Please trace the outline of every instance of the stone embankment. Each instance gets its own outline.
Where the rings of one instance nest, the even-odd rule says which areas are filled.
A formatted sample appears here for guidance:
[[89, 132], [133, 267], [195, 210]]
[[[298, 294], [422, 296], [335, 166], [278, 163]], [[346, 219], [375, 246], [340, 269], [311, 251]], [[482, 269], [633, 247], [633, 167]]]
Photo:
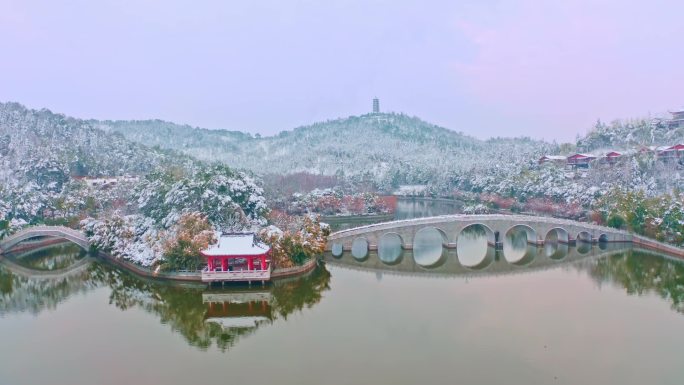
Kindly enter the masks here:
[[[0, 256], [8, 252], [25, 251], [32, 247], [43, 246], [54, 243], [60, 243], [66, 240], [77, 244], [86, 250], [90, 250], [90, 243], [85, 234], [80, 231], [61, 226], [33, 226], [22, 230], [0, 241]], [[99, 251], [98, 258], [145, 278], [194, 283], [201, 283], [201, 273], [197, 271], [185, 272], [171, 272], [155, 271], [110, 255]], [[271, 279], [274, 280], [303, 274], [312, 270], [316, 267], [318, 260], [313, 258], [301, 265], [289, 268], [275, 269], [271, 272]], [[19, 246], [22, 242], [31, 242], [31, 245]], [[30, 239], [40, 238], [48, 238], [35, 242]]]

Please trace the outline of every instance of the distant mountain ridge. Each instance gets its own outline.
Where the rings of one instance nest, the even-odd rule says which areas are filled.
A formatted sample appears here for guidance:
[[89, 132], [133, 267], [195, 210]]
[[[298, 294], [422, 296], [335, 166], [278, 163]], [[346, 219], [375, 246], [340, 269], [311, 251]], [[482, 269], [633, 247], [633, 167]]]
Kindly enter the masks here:
[[371, 179], [387, 189], [405, 183], [433, 183], [437, 180], [445, 181], [469, 170], [534, 159], [549, 148], [550, 144], [525, 138], [480, 140], [403, 114], [379, 113], [331, 120], [300, 127], [271, 136], [261, 137], [234, 131], [200, 129], [158, 120], [136, 121], [90, 121], [95, 127], [122, 134], [126, 138], [146, 145], [177, 150], [202, 160], [219, 161], [233, 167], [251, 170], [260, 174], [289, 174], [299, 172], [343, 176], [354, 179]]
[[180, 164], [189, 160], [186, 155], [172, 154], [168, 151], [153, 151], [141, 144], [126, 139], [123, 135], [113, 132], [108, 133], [95, 128], [86, 121], [52, 112], [46, 109], [37, 110], [29, 109], [18, 103], [0, 103], [0, 156], [7, 162], [4, 169], [18, 171], [23, 169], [29, 174], [37, 165], [50, 163], [59, 164], [60, 172], [68, 176], [110, 176], [128, 174], [144, 174], [172, 162]]

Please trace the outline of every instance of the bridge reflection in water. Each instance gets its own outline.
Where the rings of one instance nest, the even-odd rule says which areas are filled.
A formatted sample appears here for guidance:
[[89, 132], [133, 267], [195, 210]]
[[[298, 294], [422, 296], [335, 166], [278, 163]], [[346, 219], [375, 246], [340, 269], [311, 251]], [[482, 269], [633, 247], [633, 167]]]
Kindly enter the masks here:
[[629, 243], [592, 242], [580, 240], [573, 246], [558, 240], [558, 234], [549, 235], [543, 245], [537, 245], [529, 241], [529, 230], [522, 227], [518, 228], [514, 227], [502, 238], [502, 249], [497, 249], [489, 243], [486, 231], [475, 224], [466, 228], [461, 234], [456, 248], [445, 248], [443, 235], [436, 228], [425, 228], [415, 234], [412, 250], [403, 249], [401, 237], [395, 233], [386, 233], [379, 238], [377, 250], [369, 250], [363, 238], [357, 238], [349, 251], [334, 248], [324, 256], [328, 262], [349, 267], [387, 272], [435, 275], [455, 275], [500, 274], [536, 270], [554, 267], [561, 263], [573, 262], [584, 258], [615, 255], [633, 249], [633, 245]]

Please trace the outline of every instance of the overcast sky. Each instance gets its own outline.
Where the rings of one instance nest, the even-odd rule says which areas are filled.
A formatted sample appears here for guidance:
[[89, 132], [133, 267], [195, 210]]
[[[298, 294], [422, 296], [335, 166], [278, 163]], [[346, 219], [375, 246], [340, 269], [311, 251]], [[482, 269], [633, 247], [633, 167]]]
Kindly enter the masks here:
[[271, 134], [311, 122], [370, 112], [372, 96], [379, 96], [382, 110], [401, 112], [478, 137], [527, 135], [538, 138], [568, 140], [585, 131], [596, 121], [654, 115], [684, 105], [684, 0], [632, 0], [407, 1], [246, 1], [102, 0], [66, 1], [0, 0], [0, 101], [16, 101], [35, 109], [44, 107], [76, 117], [108, 119], [136, 119], [157, 118], [198, 126]]

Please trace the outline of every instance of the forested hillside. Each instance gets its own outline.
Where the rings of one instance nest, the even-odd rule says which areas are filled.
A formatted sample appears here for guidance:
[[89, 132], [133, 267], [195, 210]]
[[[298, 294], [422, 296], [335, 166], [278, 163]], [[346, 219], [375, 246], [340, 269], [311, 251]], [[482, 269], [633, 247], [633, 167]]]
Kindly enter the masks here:
[[667, 122], [659, 119], [633, 119], [629, 120], [617, 120], [608, 124], [598, 121], [595, 125], [585, 136], [578, 138], [576, 145], [578, 150], [586, 152], [604, 149], [629, 150], [633, 150], [645, 146], [666, 146], [684, 142], [684, 128], [668, 128]]
[[122, 135], [100, 131], [84, 121], [53, 113], [48, 110], [30, 110], [16, 103], [0, 103], [0, 189], [1, 203], [0, 216], [29, 221], [33, 218], [43, 215], [43, 211], [52, 207], [58, 200], [62, 203], [69, 191], [79, 189], [78, 177], [117, 176], [139, 176], [173, 163], [180, 168], [191, 168], [193, 163], [189, 158], [160, 151], [153, 151], [142, 145], [126, 140]]
[[222, 165], [205, 163], [175, 152], [150, 148], [127, 140], [120, 134], [99, 130], [88, 122], [43, 110], [32, 110], [15, 103], [0, 103], [0, 237], [28, 223], [68, 224], [76, 227], [81, 219], [96, 245], [117, 256], [148, 265], [164, 262], [164, 242], [174, 238], [181, 229], [178, 225], [183, 217], [196, 218], [206, 223], [207, 229], [241, 228], [265, 224], [267, 210], [262, 190], [253, 178]]
[[[558, 145], [525, 138], [495, 138], [484, 141], [401, 114], [372, 114], [317, 123], [266, 138], [233, 131], [199, 129], [161, 121], [84, 121], [41, 110], [29, 110], [15, 103], [0, 104], [0, 221], [23, 222], [88, 215], [112, 209], [125, 218], [115, 218], [108, 226], [87, 225], [108, 248], [121, 238], [114, 232], [122, 229], [159, 240], [159, 231], [178, 231], [173, 227], [188, 212], [200, 213], [216, 227], [264, 223], [265, 203], [263, 191], [251, 176], [233, 169], [244, 169], [266, 178], [273, 198], [284, 198], [297, 189], [291, 178], [304, 180], [302, 191], [317, 187], [342, 188], [355, 192], [371, 190], [390, 192], [403, 185], [417, 185], [418, 194], [430, 196], [457, 196], [475, 203], [580, 218], [590, 210], [603, 211], [603, 218], [630, 216], [628, 208], [646, 201], [652, 212], [633, 222], [633, 229], [647, 229], [646, 223], [668, 224], [664, 239], [680, 240], [679, 220], [682, 206], [680, 191], [684, 189], [684, 157], [664, 159], [654, 150], [641, 151], [644, 146], [669, 145], [684, 141], [682, 129], [669, 129], [664, 122], [640, 120], [599, 124], [575, 143]], [[593, 152], [597, 158], [588, 168], [575, 168], [562, 164], [537, 164], [541, 154], [568, 155], [575, 151]], [[129, 175], [117, 185], [98, 189], [85, 186], [80, 177]], [[146, 255], [146, 264], [158, 260], [159, 252], [135, 242], [121, 249], [123, 255]], [[623, 156], [609, 164], [600, 159], [606, 149], [622, 150]], [[644, 199], [631, 199], [636, 193]]]
[[[217, 160], [234, 167], [249, 169], [262, 175], [292, 175], [299, 179], [320, 175], [325, 187], [331, 187], [323, 176], [333, 176], [338, 185], [371, 187], [383, 191], [394, 191], [399, 185], [425, 185], [424, 194], [449, 196], [454, 190], [479, 193], [490, 193], [518, 199], [545, 198], [587, 207], [612, 190], [618, 188], [628, 191], [644, 191], [649, 197], [682, 187], [681, 164], [659, 162], [655, 154], [634, 154], [643, 146], [672, 144], [684, 140], [682, 129], [668, 129], [664, 121], [639, 119], [616, 121], [608, 125], [600, 122], [576, 142], [559, 145], [525, 138], [495, 138], [484, 141], [401, 114], [369, 114], [317, 123], [268, 137], [256, 137], [231, 131], [199, 129], [161, 121], [118, 121], [94, 122], [97, 127], [120, 133], [131, 140], [180, 151], [207, 160]], [[596, 167], [585, 170], [566, 170], [564, 166], [538, 165], [536, 161], [543, 154], [569, 155], [574, 151], [595, 152], [598, 158], [607, 149], [621, 150], [628, 155], [611, 167]], [[273, 184], [273, 178], [267, 178], [268, 186], [279, 185], [289, 192], [288, 181], [279, 177]]]
[[401, 114], [370, 114], [317, 123], [268, 137], [255, 137], [230, 131], [206, 130], [159, 121], [106, 121], [93, 123], [98, 127], [120, 133], [129, 139], [148, 145], [177, 150], [204, 160], [221, 161], [232, 167], [248, 169], [261, 174], [292, 174], [300, 172], [339, 176], [350, 182], [372, 181], [378, 189], [389, 191], [403, 184], [427, 184], [442, 190], [474, 171], [497, 169], [513, 172], [541, 155], [554, 149], [550, 144], [525, 138], [517, 139], [493, 139], [484, 141]]

